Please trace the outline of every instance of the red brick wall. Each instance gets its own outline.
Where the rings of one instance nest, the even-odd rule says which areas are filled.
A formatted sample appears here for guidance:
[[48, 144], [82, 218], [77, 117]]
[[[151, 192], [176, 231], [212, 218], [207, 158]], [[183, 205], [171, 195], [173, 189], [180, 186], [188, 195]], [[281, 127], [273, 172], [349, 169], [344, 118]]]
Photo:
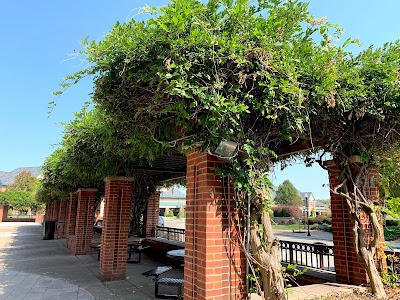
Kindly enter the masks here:
[[37, 209], [35, 217], [35, 221], [36, 223], [40, 223], [44, 220], [44, 216], [46, 215], [41, 214], [39, 211], [39, 209]]
[[187, 157], [187, 183], [186, 218], [185, 257], [184, 280], [185, 278], [184, 293], [185, 299], [206, 300], [245, 299], [245, 258], [237, 246], [229, 238], [229, 234], [232, 234], [231, 239], [235, 240], [233, 226], [229, 223], [227, 195], [228, 182], [224, 185], [220, 176], [216, 175], [213, 168], [219, 167], [220, 163], [217, 158], [205, 153], [190, 152]]
[[52, 216], [53, 212], [53, 202], [50, 202], [46, 204], [46, 220], [48, 221], [52, 221], [53, 215]]
[[0, 205], [0, 222], [1, 222], [6, 219], [7, 219], [8, 215], [8, 205]]
[[75, 232], [76, 246], [74, 254], [77, 255], [81, 255], [88, 254], [92, 253], [90, 246], [93, 236], [94, 210], [97, 189], [82, 188], [77, 190], [78, 199], [76, 217], [76, 225]]
[[[353, 284], [363, 284], [368, 282], [368, 276], [363, 265], [359, 262], [354, 244], [354, 237], [352, 229], [352, 224], [348, 206], [344, 198], [331, 192], [332, 227], [333, 231], [334, 254], [336, 274], [336, 278], [338, 282]], [[338, 176], [339, 176], [339, 171], [332, 161], [328, 163], [330, 189], [332, 189], [340, 184]], [[379, 187], [371, 184], [369, 198], [374, 200], [379, 200]], [[364, 227], [366, 230], [366, 234], [371, 233], [370, 229], [371, 227], [369, 220], [361, 212], [361, 218], [364, 222]], [[372, 178], [377, 176], [376, 169], [371, 168], [368, 172], [368, 176]], [[385, 268], [386, 266], [384, 259], [380, 259], [381, 267]], [[383, 230], [382, 231], [382, 235], [381, 242], [384, 243]]]
[[155, 229], [158, 224], [159, 210], [160, 196], [160, 192], [156, 192], [156, 193], [149, 197], [147, 204], [146, 215], [146, 219], [144, 223], [144, 231], [145, 237], [155, 237], [156, 233]]
[[58, 200], [53, 202], [54, 207], [53, 208], [53, 219], [56, 223], [57, 226], [59, 214], [60, 200]]
[[75, 233], [76, 221], [77, 205], [78, 197], [76, 193], [70, 193], [70, 198], [68, 204], [67, 230], [66, 234], [67, 240], [67, 248], [73, 253], [77, 252], [76, 251], [76, 244]]
[[58, 238], [65, 238], [66, 231], [67, 215], [67, 207], [69, 200], [68, 198], [65, 198], [60, 200], [59, 211], [57, 227], [57, 232]]
[[103, 226], [101, 239], [100, 262], [100, 268], [99, 273], [101, 281], [118, 280], [125, 279], [126, 273], [127, 247], [127, 241], [129, 229], [131, 189], [133, 178], [119, 177], [107, 177], [105, 180], [105, 192], [104, 207]]

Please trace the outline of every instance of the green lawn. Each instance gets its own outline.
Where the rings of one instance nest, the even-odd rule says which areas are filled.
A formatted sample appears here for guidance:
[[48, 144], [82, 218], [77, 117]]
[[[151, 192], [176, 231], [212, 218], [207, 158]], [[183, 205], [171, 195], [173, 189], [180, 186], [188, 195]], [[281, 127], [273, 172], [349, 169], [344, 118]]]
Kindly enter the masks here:
[[34, 214], [33, 216], [22, 215], [20, 216], [8, 216], [8, 218], [19, 218], [20, 219], [25, 218], [34, 219], [35, 218]]
[[[295, 231], [299, 230], [299, 225], [297, 224], [290, 224], [286, 225], [273, 225], [273, 230], [291, 230], [289, 231], [295, 230]], [[304, 225], [300, 225], [300, 230], [305, 230], [304, 227]]]

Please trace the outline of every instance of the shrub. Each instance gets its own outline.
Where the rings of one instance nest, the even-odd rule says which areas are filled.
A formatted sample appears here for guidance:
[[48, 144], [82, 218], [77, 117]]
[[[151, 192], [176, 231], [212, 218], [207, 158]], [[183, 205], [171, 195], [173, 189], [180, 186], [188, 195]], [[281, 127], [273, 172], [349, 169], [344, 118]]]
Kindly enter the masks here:
[[178, 214], [178, 218], [185, 218], [186, 216], [186, 212], [184, 208], [182, 207], [181, 207]]
[[302, 212], [300, 208], [301, 207], [293, 206], [276, 206], [272, 208], [272, 209], [274, 217], [290, 217], [298, 219], [299, 218], [302, 216]]
[[332, 225], [326, 224], [326, 226], [324, 226], [323, 230], [327, 232], [332, 232]]
[[386, 220], [386, 226], [400, 226], [400, 220], [398, 219], [390, 219]]
[[281, 212], [282, 214], [282, 207], [278, 206], [274, 206], [276, 207], [272, 207], [273, 215], [275, 217], [282, 217]]
[[281, 221], [281, 225], [287, 225], [289, 222], [289, 220], [284, 219], [282, 220]]
[[310, 225], [315, 224], [332, 224], [332, 219], [328, 217], [320, 215], [319, 216], [313, 217], [309, 217], [309, 223]]
[[164, 217], [174, 217], [173, 211], [167, 208], [166, 209], [164, 213]]

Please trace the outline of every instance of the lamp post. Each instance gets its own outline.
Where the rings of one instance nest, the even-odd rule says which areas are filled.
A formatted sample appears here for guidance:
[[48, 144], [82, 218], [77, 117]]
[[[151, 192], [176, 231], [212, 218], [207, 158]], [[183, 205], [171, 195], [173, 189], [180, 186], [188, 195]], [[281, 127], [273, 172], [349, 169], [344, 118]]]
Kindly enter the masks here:
[[309, 221], [309, 213], [308, 198], [309, 195], [307, 194], [305, 194], [305, 199], [306, 209], [307, 223], [308, 231], [307, 236], [311, 236], [310, 232]]

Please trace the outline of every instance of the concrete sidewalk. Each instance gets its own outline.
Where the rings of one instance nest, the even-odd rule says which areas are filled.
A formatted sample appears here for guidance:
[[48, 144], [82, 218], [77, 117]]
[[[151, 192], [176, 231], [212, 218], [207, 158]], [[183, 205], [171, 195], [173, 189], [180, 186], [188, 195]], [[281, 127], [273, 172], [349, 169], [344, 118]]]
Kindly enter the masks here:
[[281, 240], [296, 242], [304, 243], [308, 243], [312, 244], [318, 242], [323, 242], [328, 245], [333, 246], [333, 234], [329, 232], [313, 230], [310, 231], [311, 236], [307, 236], [307, 230], [302, 229], [301, 232], [296, 231], [282, 230], [274, 230], [274, 235], [280, 239]]
[[[43, 240], [43, 226], [33, 223], [0, 223], [0, 300], [36, 299], [47, 300], [61, 299], [66, 300], [87, 300], [91, 299], [106, 300], [129, 299], [145, 300], [154, 299], [154, 285], [152, 278], [144, 277], [142, 273], [164, 263], [149, 258], [143, 253], [141, 264], [127, 264], [127, 280], [107, 282], [101, 282], [98, 278], [98, 263], [96, 254], [90, 255], [74, 256], [66, 249], [64, 240]], [[168, 273], [168, 277], [183, 278], [183, 269], [173, 269]]]

